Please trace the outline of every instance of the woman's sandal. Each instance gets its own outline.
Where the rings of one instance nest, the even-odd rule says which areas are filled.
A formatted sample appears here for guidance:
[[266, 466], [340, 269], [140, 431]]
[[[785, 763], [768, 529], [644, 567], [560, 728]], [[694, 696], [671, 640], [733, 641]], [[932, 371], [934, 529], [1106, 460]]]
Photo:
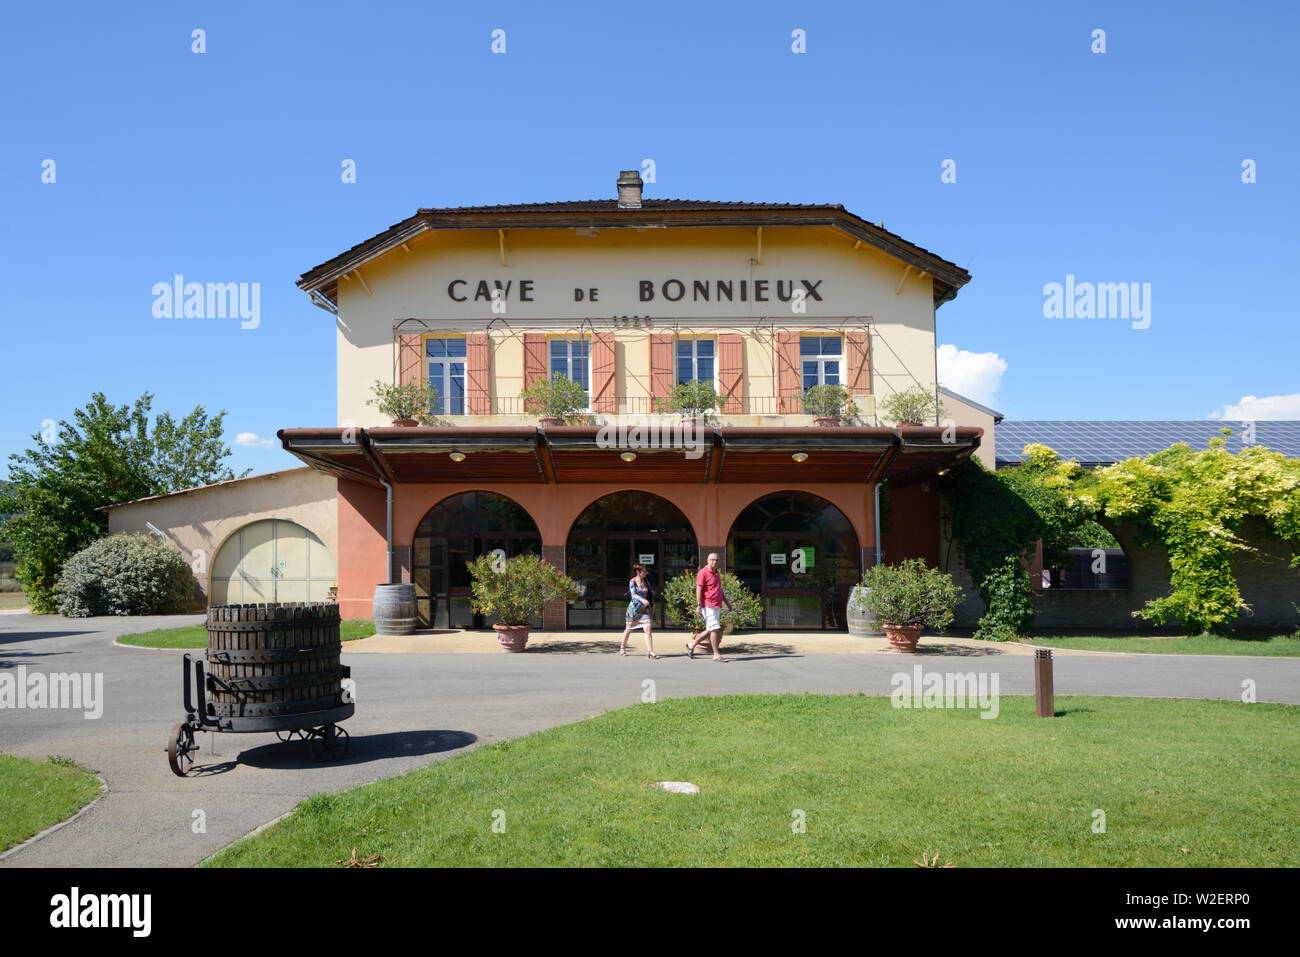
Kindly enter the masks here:
[[647, 652], [647, 658], [652, 659], [659, 659], [661, 656], [651, 652]]

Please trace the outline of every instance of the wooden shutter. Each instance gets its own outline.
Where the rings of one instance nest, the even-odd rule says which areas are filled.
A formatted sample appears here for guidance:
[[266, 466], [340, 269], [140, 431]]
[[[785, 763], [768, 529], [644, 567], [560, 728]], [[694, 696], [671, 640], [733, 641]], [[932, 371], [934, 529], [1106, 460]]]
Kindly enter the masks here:
[[845, 335], [847, 358], [847, 385], [851, 394], [871, 394], [870, 358], [869, 353], [869, 339], [867, 331], [848, 331]]
[[616, 354], [614, 333], [609, 332], [593, 333], [591, 347], [592, 374], [591, 391], [591, 407], [593, 412], [616, 412], [615, 379]]
[[523, 337], [524, 359], [524, 375], [523, 388], [527, 389], [538, 380], [547, 378], [547, 336], [543, 333], [524, 333]]
[[780, 414], [797, 414], [801, 412], [800, 397], [802, 393], [799, 353], [800, 337], [797, 332], [779, 331], [776, 338], [776, 368], [778, 407]]
[[483, 332], [469, 333], [467, 344], [466, 382], [468, 405], [467, 412], [472, 415], [490, 415], [489, 376], [488, 360], [489, 348], [487, 335]]
[[738, 334], [723, 334], [718, 337], [718, 357], [719, 385], [724, 401], [721, 412], [731, 414], [743, 413], [743, 337]]
[[652, 400], [668, 397], [672, 391], [674, 383], [673, 368], [673, 336], [669, 334], [651, 334], [650, 339], [650, 395]]
[[423, 372], [423, 361], [422, 334], [403, 334], [398, 336], [398, 385], [405, 385], [411, 382], [421, 380]]

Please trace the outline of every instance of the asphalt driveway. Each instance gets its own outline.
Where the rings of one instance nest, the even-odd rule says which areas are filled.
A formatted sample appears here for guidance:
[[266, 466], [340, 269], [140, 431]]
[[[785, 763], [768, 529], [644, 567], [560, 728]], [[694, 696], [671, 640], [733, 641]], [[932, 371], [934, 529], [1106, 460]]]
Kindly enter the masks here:
[[[25, 757], [67, 756], [102, 775], [109, 792], [71, 824], [0, 859], [0, 867], [188, 866], [286, 812], [311, 794], [339, 790], [428, 764], [480, 742], [503, 740], [641, 701], [648, 678], [657, 697], [792, 692], [889, 694], [891, 675], [920, 664], [928, 671], [998, 672], [1001, 694], [1033, 693], [1032, 657], [1001, 654], [898, 654], [736, 655], [728, 665], [689, 659], [664, 640], [661, 660], [603, 654], [343, 654], [356, 682], [357, 714], [345, 724], [351, 735], [351, 753], [337, 764], [316, 764], [300, 741], [283, 745], [271, 734], [201, 735], [196, 771], [180, 779], [169, 770], [163, 748], [173, 725], [185, 717], [181, 699], [181, 652], [115, 646], [116, 635], [199, 622], [203, 617], [69, 619], [0, 612], [0, 672], [23, 665], [27, 671], [103, 673], [103, 715], [88, 720], [80, 710], [0, 709], [0, 751]], [[1055, 658], [1056, 693], [1240, 699], [1244, 680], [1253, 680], [1258, 700], [1300, 704], [1300, 658], [1072, 655]]]

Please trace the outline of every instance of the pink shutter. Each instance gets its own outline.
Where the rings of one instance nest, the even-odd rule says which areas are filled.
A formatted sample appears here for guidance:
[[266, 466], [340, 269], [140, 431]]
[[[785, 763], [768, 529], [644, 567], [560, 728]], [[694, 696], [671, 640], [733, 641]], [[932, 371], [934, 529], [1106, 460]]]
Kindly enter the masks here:
[[613, 332], [593, 333], [591, 347], [592, 372], [591, 395], [591, 407], [594, 412], [616, 412], [615, 379], [615, 340]]
[[869, 340], [867, 331], [849, 331], [845, 334], [848, 365], [848, 389], [853, 394], [871, 394]]
[[490, 412], [488, 356], [489, 352], [487, 335], [483, 332], [469, 333], [467, 344], [467, 363], [466, 367], [467, 383], [468, 413], [472, 415], [486, 415]]
[[546, 371], [547, 367], [546, 352], [547, 336], [542, 333], [524, 333], [523, 337], [524, 359], [524, 379], [523, 386], [526, 390], [538, 380], [547, 378]]
[[398, 385], [405, 385], [411, 382], [421, 380], [423, 371], [422, 334], [404, 334], [398, 336]]
[[718, 357], [719, 383], [724, 401], [721, 411], [732, 415], [743, 412], [743, 337], [738, 334], [722, 334], [718, 340]]
[[650, 339], [650, 395], [652, 400], [666, 398], [671, 392], [674, 384], [672, 366], [672, 334], [651, 334]]
[[777, 392], [779, 399], [778, 409], [781, 414], [797, 414], [801, 412], [800, 397], [802, 393], [799, 359], [800, 335], [796, 332], [782, 331], [777, 333]]

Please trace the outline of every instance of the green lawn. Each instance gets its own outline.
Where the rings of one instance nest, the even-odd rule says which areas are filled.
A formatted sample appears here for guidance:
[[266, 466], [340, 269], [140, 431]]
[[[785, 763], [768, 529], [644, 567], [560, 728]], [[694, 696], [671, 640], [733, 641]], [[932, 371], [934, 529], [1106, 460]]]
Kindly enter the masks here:
[[26, 607], [28, 603], [24, 592], [20, 591], [0, 591], [0, 610], [7, 609], [17, 609]]
[[0, 754], [0, 852], [69, 817], [100, 794], [100, 782], [96, 776], [64, 759], [55, 758], [42, 762]]
[[1300, 634], [1270, 636], [1224, 637], [1202, 635], [1174, 637], [1104, 636], [1037, 636], [1025, 639], [1025, 643], [1061, 648], [1136, 653], [1225, 655], [1300, 657]]
[[[398, 777], [305, 801], [290, 818], [219, 853], [215, 866], [330, 866], [342, 858], [380, 854], [385, 866], [903, 866], [935, 851], [958, 866], [1300, 866], [1300, 708], [1274, 704], [1075, 696], [1057, 698], [1058, 718], [1036, 719], [1031, 696], [1002, 696], [998, 718], [982, 719], [978, 710], [894, 709], [888, 697], [799, 695], [676, 699], [638, 705], [512, 741], [485, 746]], [[669, 794], [647, 786], [659, 780], [692, 781], [703, 789], [695, 795]], [[1105, 833], [1094, 833], [1095, 810], [1105, 811]]]
[[[155, 648], [202, 649], [207, 647], [208, 637], [205, 624], [177, 628], [152, 630], [148, 632], [131, 634], [119, 637], [118, 643], [133, 646]], [[340, 622], [341, 640], [345, 642], [371, 636], [376, 634], [372, 619], [350, 619]]]

